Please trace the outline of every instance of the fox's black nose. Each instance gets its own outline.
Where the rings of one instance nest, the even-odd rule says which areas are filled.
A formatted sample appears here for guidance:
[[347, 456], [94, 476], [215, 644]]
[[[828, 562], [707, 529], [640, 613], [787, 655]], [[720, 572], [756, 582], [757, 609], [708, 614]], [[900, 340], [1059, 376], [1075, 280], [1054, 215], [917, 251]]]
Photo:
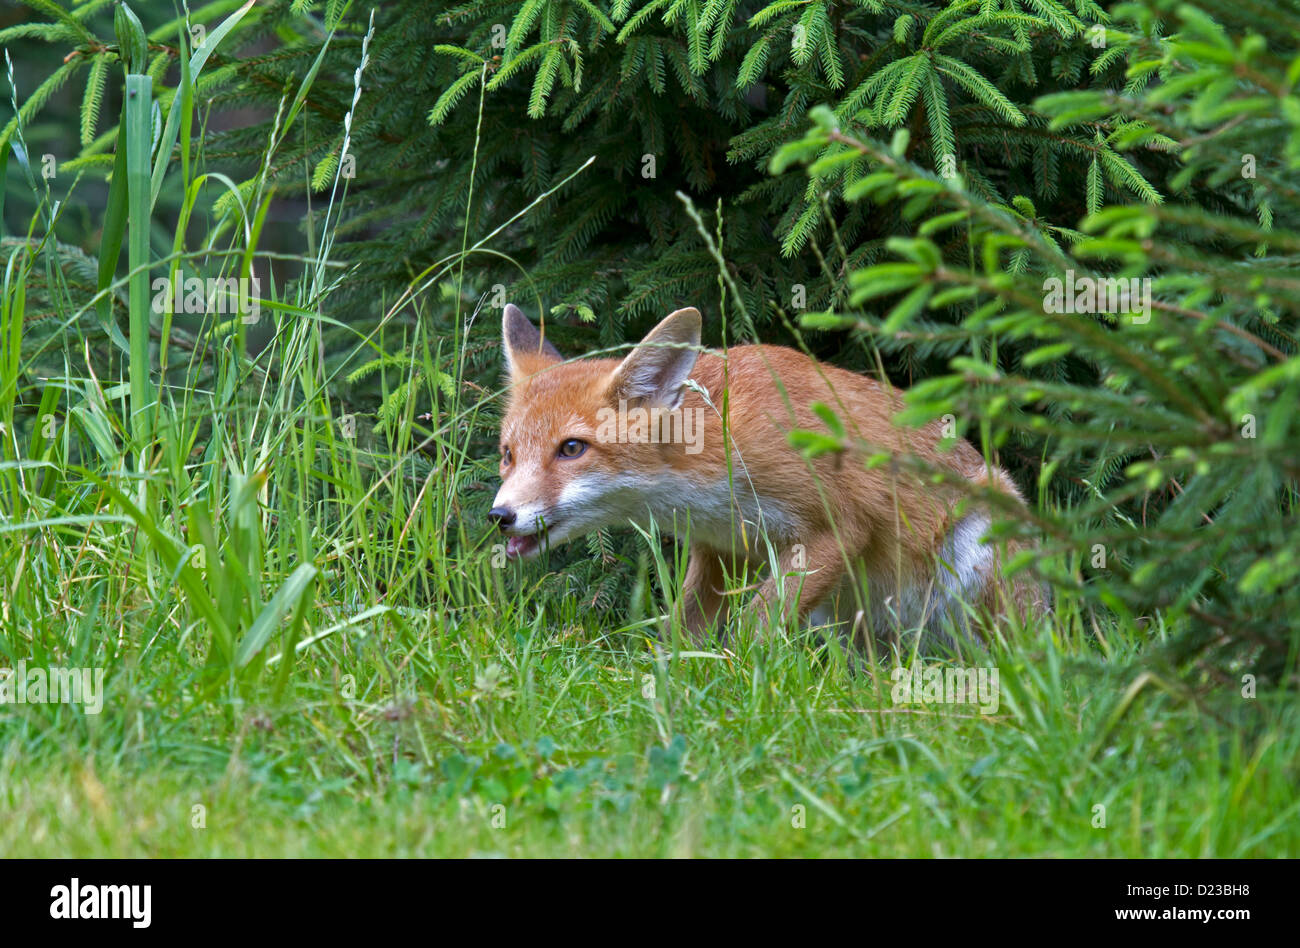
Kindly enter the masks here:
[[503, 530], [513, 525], [516, 520], [516, 513], [511, 509], [504, 507], [494, 507], [488, 512], [487, 517], [490, 521], [495, 523], [499, 528]]

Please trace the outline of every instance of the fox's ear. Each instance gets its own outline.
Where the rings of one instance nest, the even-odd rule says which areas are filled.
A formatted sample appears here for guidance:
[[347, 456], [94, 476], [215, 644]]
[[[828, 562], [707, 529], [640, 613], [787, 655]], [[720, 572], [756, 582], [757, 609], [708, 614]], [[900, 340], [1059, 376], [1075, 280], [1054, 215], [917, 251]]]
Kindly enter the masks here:
[[684, 395], [683, 387], [697, 361], [701, 339], [701, 315], [695, 308], [685, 308], [673, 312], [654, 328], [620, 364], [613, 375], [611, 393], [614, 398], [631, 400], [642, 399], [669, 409], [677, 409]]
[[503, 310], [502, 349], [510, 377], [515, 380], [534, 374], [552, 364], [563, 360], [558, 351], [531, 322], [517, 306], [508, 303]]

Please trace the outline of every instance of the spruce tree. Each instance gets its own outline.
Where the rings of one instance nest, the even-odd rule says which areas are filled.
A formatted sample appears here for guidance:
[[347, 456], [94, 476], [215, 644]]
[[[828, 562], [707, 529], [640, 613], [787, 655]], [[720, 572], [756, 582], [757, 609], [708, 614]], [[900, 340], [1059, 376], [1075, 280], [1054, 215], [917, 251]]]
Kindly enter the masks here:
[[[890, 144], [859, 134], [828, 109], [814, 110], [815, 127], [775, 159], [778, 168], [816, 156], [809, 176], [830, 165], [863, 169], [843, 195], [865, 206], [895, 207], [914, 226], [888, 242], [889, 259], [852, 273], [848, 306], [803, 318], [809, 328], [846, 327], [885, 350], [949, 355], [949, 370], [911, 388], [908, 418], [915, 422], [952, 414], [960, 430], [994, 446], [1018, 443], [1043, 458], [1037, 485], [1041, 503], [1028, 522], [1003, 524], [1008, 532], [1041, 532], [1044, 545], [1023, 559], [1098, 608], [1148, 622], [1168, 639], [1171, 662], [1200, 662], [1214, 678], [1236, 688], [1258, 676], [1293, 677], [1300, 645], [1300, 533], [1296, 509], [1300, 454], [1299, 291], [1294, 257], [1300, 250], [1300, 101], [1294, 92], [1300, 69], [1295, 5], [1268, 9], [1205, 0], [1197, 6], [1154, 0], [1124, 7], [1119, 25], [1106, 30], [1107, 56], [1127, 67], [1122, 87], [1046, 95], [1035, 102], [1054, 133], [1090, 135], [1127, 154], [1157, 147], [1178, 159], [1162, 186], [1168, 198], [1091, 208], [1074, 229], [1047, 223], [1021, 195], [1007, 205], [988, 199], [974, 181], [937, 176], [913, 159], [903, 131]], [[953, 231], [966, 235], [960, 253], [947, 240]]]

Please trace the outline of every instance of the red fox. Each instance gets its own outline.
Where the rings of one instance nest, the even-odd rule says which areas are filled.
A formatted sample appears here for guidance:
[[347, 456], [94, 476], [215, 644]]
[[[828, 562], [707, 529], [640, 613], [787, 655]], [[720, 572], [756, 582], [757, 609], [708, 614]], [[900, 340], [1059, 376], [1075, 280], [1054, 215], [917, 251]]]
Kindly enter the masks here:
[[[888, 629], [932, 631], [944, 638], [949, 630], [971, 628], [968, 616], [981, 615], [983, 627], [1008, 609], [1040, 606], [1030, 585], [1005, 581], [996, 547], [982, 542], [990, 523], [989, 512], [975, 507], [958, 515], [959, 491], [892, 464], [867, 464], [870, 454], [908, 455], [976, 486], [987, 485], [1023, 504], [1013, 481], [963, 440], [940, 451], [942, 421], [915, 430], [894, 425], [890, 418], [903, 406], [900, 394], [862, 375], [818, 363], [794, 349], [748, 344], [716, 352], [701, 351], [701, 316], [694, 307], [674, 311], [623, 359], [565, 360], [516, 306], [505, 306], [502, 345], [511, 389], [500, 432], [500, 487], [488, 516], [507, 537], [506, 556], [521, 559], [604, 526], [649, 523], [689, 541], [689, 561], [676, 616], [696, 638], [726, 619], [725, 577], [739, 575], [741, 565], [775, 565], [750, 605], [760, 623], [774, 617], [818, 621], [850, 617], [878, 636]], [[807, 459], [786, 437], [790, 429], [829, 431], [811, 406], [819, 402], [838, 413], [852, 448]]]

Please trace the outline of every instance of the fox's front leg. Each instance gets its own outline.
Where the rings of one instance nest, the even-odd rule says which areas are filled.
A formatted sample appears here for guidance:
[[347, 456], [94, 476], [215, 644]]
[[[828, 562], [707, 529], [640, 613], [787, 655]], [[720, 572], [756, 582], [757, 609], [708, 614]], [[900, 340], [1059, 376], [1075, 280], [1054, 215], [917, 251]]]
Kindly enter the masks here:
[[694, 544], [691, 548], [687, 570], [677, 611], [681, 623], [691, 636], [698, 641], [717, 623], [725, 608], [724, 587], [725, 576], [722, 558], [715, 550]]
[[841, 538], [829, 533], [816, 536], [806, 543], [793, 545], [782, 552], [778, 560], [777, 573], [764, 581], [746, 611], [762, 627], [766, 625], [777, 602], [781, 602], [781, 612], [778, 621], [784, 623], [793, 615], [803, 622], [819, 603], [838, 586], [847, 569]]

